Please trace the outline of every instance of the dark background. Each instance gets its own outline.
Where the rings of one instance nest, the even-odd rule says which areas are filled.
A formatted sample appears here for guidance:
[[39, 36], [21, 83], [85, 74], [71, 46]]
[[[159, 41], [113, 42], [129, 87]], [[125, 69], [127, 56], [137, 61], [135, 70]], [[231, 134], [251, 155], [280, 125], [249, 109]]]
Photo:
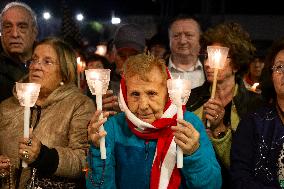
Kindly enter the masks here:
[[[259, 2], [247, 0], [21, 0], [31, 6], [38, 16], [38, 21], [40, 29], [39, 39], [51, 35], [59, 35], [62, 31], [63, 13], [62, 2], [64, 2], [71, 13], [70, 18], [74, 21], [69, 21], [71, 25], [78, 28], [81, 35], [94, 45], [102, 41], [110, 40], [115, 30], [120, 25], [112, 25], [110, 21], [112, 13], [121, 18], [123, 23], [130, 22], [134, 22], [143, 26], [148, 39], [156, 32], [160, 30], [167, 30], [166, 21], [179, 14], [187, 14], [197, 16], [200, 20], [203, 30], [217, 23], [230, 20], [239, 22], [250, 32], [251, 36], [254, 40], [265, 40], [269, 41], [274, 40], [284, 35], [284, 10], [280, 0], [259, 1]], [[51, 19], [47, 21], [42, 18], [42, 14], [44, 10], [50, 11], [52, 15]], [[80, 12], [85, 16], [83, 22], [79, 22], [74, 19], [76, 14]], [[6, 4], [12, 0], [0, 0], [0, 8], [2, 9]], [[77, 32], [75, 29], [73, 33]]]
[[[64, 0], [74, 12], [82, 11], [86, 15], [88, 19], [106, 19], [111, 16], [111, 11], [115, 11], [116, 14], [120, 16], [134, 15], [145, 15], [170, 16], [180, 13], [195, 14], [235, 14], [278, 15], [284, 15], [283, 6], [280, 6], [281, 0], [260, 1], [238, 0]], [[44, 9], [53, 10], [53, 12], [57, 17], [60, 13], [61, 0], [21, 0], [28, 4], [38, 13], [42, 12]], [[12, 1], [6, 0], [1, 0], [0, 7], [2, 8], [7, 3]]]

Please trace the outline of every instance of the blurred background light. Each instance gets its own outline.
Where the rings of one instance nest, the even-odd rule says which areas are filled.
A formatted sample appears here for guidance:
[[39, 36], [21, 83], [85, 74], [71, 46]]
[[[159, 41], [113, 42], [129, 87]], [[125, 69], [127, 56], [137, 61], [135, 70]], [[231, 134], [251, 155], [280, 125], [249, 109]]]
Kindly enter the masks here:
[[76, 15], [76, 19], [79, 21], [83, 21], [84, 17], [83, 14], [80, 13]]
[[43, 14], [43, 18], [46, 20], [49, 20], [51, 18], [51, 14], [47, 11], [46, 10]]

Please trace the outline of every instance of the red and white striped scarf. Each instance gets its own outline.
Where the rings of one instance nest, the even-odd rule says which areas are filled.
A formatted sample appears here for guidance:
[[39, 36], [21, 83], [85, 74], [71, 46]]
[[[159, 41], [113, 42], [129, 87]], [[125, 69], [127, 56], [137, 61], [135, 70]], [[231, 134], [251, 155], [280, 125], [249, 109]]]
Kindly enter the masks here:
[[[177, 117], [177, 108], [169, 99], [165, 106], [163, 115], [160, 119], [156, 120], [151, 124], [144, 122], [135, 116], [128, 108], [126, 103], [127, 101], [126, 95], [127, 91], [124, 78], [122, 78], [120, 85], [120, 96], [119, 100], [121, 108], [125, 113], [128, 121], [128, 125], [132, 132], [138, 137], [147, 140], [157, 139], [157, 145], [155, 155], [152, 166], [150, 184], [150, 189], [175, 189], [179, 188], [181, 181], [181, 176], [179, 171], [176, 165], [176, 144], [174, 141], [173, 131], [169, 127], [177, 125], [176, 119]], [[185, 111], [185, 107], [183, 105], [183, 111]]]

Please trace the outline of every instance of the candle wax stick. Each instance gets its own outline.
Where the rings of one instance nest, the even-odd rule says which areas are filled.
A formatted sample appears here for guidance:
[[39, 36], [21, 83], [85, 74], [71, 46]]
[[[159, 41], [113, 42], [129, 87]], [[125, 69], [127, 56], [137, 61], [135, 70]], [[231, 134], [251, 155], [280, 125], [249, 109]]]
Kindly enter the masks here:
[[[96, 99], [97, 109], [98, 110], [102, 111], [102, 82], [100, 81], [96, 81], [95, 84], [95, 89], [99, 91], [98, 92], [96, 95]], [[105, 137], [102, 137], [100, 140], [100, 145], [101, 159], [106, 159], [106, 154], [105, 141]], [[99, 131], [104, 131], [104, 128], [102, 124], [101, 127], [100, 126]], [[99, 117], [99, 120], [103, 119], [103, 113], [101, 113]]]
[[214, 75], [212, 89], [211, 94], [211, 98], [215, 98], [216, 89], [217, 79], [218, 72], [218, 68], [214, 68]]
[[[29, 138], [29, 132], [30, 116], [30, 107], [24, 107], [24, 138]], [[22, 161], [22, 167], [24, 168], [28, 167], [28, 164], [24, 161]]]
[[80, 72], [77, 72], [77, 83], [79, 90], [81, 88], [80, 84], [80, 80], [81, 79], [80, 75], [81, 77]]
[[[214, 74], [212, 88], [211, 94], [211, 98], [214, 99], [215, 97], [216, 90], [217, 78], [218, 72], [218, 68], [214, 68]], [[208, 120], [206, 123], [207, 128], [210, 128], [210, 123]]]
[[[181, 94], [180, 92], [177, 92], [176, 96], [178, 101], [178, 105], [177, 108], [178, 108], [177, 115], [177, 119], [183, 119], [182, 103]], [[183, 168], [183, 152], [181, 148], [177, 145], [177, 168]], [[180, 126], [179, 122], [178, 125]]]

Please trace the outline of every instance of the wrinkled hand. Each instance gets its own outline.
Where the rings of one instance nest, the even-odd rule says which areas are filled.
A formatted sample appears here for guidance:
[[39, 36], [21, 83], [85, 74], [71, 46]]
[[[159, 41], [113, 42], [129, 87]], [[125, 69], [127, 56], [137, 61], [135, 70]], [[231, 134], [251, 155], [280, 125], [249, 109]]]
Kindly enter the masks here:
[[111, 114], [108, 112], [104, 112], [103, 115], [104, 118], [101, 120], [99, 120], [99, 117], [102, 112], [100, 111], [96, 111], [93, 116], [88, 126], [88, 140], [92, 142], [94, 146], [96, 146], [98, 149], [100, 145], [99, 144], [100, 138], [105, 136], [107, 135], [106, 131], [99, 131], [100, 126], [106, 122], [107, 121], [107, 117]]
[[200, 135], [198, 131], [189, 123], [183, 120], [177, 120], [178, 124], [178, 126], [172, 126], [171, 128], [174, 132], [175, 139], [174, 139], [177, 145], [182, 149], [184, 154], [186, 155], [190, 155], [192, 154], [198, 149], [200, 144], [199, 143]]
[[5, 178], [3, 177], [9, 176], [9, 174], [10, 160], [7, 156], [3, 155], [0, 155], [0, 178]]
[[118, 102], [118, 97], [114, 95], [112, 90], [108, 90], [106, 93], [106, 94], [103, 95], [102, 99], [102, 103], [103, 111], [105, 111], [109, 112], [110, 115], [113, 115], [120, 111], [119, 105]]
[[29, 164], [35, 161], [39, 155], [41, 147], [41, 141], [31, 133], [30, 134], [31, 138], [21, 138], [19, 141], [19, 152], [20, 158]]
[[0, 155], [0, 170], [8, 168], [10, 164], [10, 159], [6, 156], [4, 155]]
[[214, 99], [209, 99], [203, 106], [204, 111], [206, 119], [210, 122], [210, 129], [213, 130], [220, 125], [223, 121], [224, 116], [225, 112], [224, 108], [220, 100]]

